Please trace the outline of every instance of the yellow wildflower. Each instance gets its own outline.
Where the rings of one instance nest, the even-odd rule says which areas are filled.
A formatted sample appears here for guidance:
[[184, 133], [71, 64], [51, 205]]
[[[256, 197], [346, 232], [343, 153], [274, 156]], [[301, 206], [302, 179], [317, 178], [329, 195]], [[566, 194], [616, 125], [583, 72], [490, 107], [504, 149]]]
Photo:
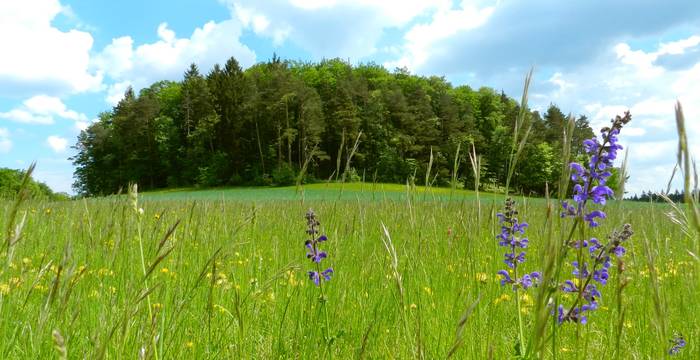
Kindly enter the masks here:
[[510, 295], [506, 294], [502, 294], [500, 297], [494, 300], [494, 304], [498, 304], [498, 303], [506, 301], [510, 301], [511, 299]]
[[298, 282], [295, 276], [295, 272], [291, 271], [287, 271], [288, 283], [290, 286], [294, 287], [298, 285]]
[[113, 276], [114, 274], [115, 273], [111, 270], [106, 268], [102, 268], [97, 271], [97, 272], [99, 276]]
[[216, 304], [215, 303], [214, 307], [219, 313], [224, 314], [231, 314], [226, 308], [220, 305]]

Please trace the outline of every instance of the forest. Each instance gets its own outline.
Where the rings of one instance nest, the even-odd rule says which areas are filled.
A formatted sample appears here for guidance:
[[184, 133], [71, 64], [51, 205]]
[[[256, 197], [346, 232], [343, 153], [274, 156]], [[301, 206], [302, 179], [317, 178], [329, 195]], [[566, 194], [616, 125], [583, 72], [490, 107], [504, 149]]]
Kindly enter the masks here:
[[[310, 182], [332, 180], [404, 183], [408, 181], [435, 186], [453, 185], [458, 188], [473, 188], [474, 170], [468, 153], [477, 154], [481, 186], [492, 191], [502, 188], [507, 176], [508, 156], [513, 145], [513, 130], [520, 103], [504, 93], [487, 87], [475, 89], [465, 85], [454, 86], [443, 77], [414, 75], [403, 69], [388, 70], [374, 63], [354, 65], [338, 59], [309, 62], [285, 61], [276, 56], [243, 70], [235, 58], [231, 58], [222, 66], [216, 64], [208, 74], [203, 74], [194, 63], [186, 70], [182, 81], [159, 81], [137, 92], [129, 88], [120, 102], [112, 109], [101, 113], [99, 119], [79, 134], [75, 147], [77, 154], [71, 159], [76, 167], [74, 189], [80, 195], [103, 195], [117, 192], [130, 183], [138, 183], [143, 190], [173, 187], [205, 187], [251, 185], [289, 185], [299, 181]], [[528, 109], [526, 126], [531, 130], [510, 184], [511, 189], [526, 194], [542, 194], [547, 187], [554, 192], [562, 167], [560, 159], [563, 129], [568, 117], [552, 103], [544, 114]], [[582, 154], [581, 142], [594, 136], [586, 116], [580, 115], [575, 120], [572, 155]]]

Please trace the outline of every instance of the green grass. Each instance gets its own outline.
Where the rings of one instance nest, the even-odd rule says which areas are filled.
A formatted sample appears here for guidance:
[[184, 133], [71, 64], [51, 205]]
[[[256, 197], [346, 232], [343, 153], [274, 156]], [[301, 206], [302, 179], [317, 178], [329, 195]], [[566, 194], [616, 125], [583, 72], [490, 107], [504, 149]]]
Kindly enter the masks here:
[[[473, 192], [438, 189], [407, 191], [406, 186], [358, 184], [318, 184], [304, 186], [303, 197], [293, 187], [151, 192], [141, 195], [142, 216], [122, 197], [51, 203], [24, 203], [27, 221], [11, 260], [0, 256], [0, 358], [32, 359], [58, 357], [51, 331], [57, 330], [64, 340], [69, 358], [137, 358], [142, 350], [151, 358], [155, 341], [159, 358], [257, 358], [261, 359], [444, 358], [453, 345], [458, 322], [467, 308], [479, 299], [463, 330], [464, 341], [454, 357], [472, 359], [504, 359], [512, 357], [518, 327], [512, 290], [500, 286], [496, 272], [504, 267], [495, 235], [499, 230], [495, 217], [503, 195], [482, 195], [480, 216]], [[608, 206], [608, 217], [597, 233], [601, 237], [628, 221], [635, 229], [626, 258], [624, 275], [631, 281], [621, 297], [626, 312], [619, 349], [615, 342], [618, 316], [615, 291], [616, 269], [603, 293], [602, 308], [591, 316], [588, 325], [566, 324], [558, 328], [555, 346], [548, 341], [543, 357], [565, 359], [608, 359], [617, 354], [623, 359], [661, 359], [668, 348], [668, 338], [677, 330], [689, 341], [678, 358], [695, 359], [698, 355], [700, 296], [697, 265], [689, 253], [693, 241], [665, 216], [668, 206], [615, 203]], [[323, 263], [335, 267], [334, 279], [324, 285], [330, 327], [326, 330], [318, 290], [305, 276], [314, 265], [305, 258], [305, 212], [313, 207], [329, 240], [323, 246], [329, 256]], [[527, 271], [537, 270], [545, 256], [547, 202], [542, 199], [517, 198], [521, 218], [530, 223]], [[382, 224], [386, 226], [396, 251], [403, 295], [399, 292], [389, 253], [385, 248]], [[532, 327], [534, 290], [523, 301], [526, 337]], [[144, 282], [137, 224], [141, 222], [145, 267], [158, 263]], [[654, 286], [645, 254], [653, 257], [660, 280]], [[5, 229], [11, 204], [2, 203], [2, 222]], [[553, 231], [558, 234], [566, 224], [553, 215]], [[659, 289], [661, 307], [657, 312], [652, 290]], [[166, 237], [169, 228], [180, 221], [172, 236]], [[333, 339], [328, 347], [323, 338], [327, 331]]]
[[[182, 188], [148, 192], [143, 194], [144, 199], [151, 200], [219, 200], [252, 201], [308, 200], [313, 201], [361, 200], [371, 200], [375, 201], [388, 200], [405, 200], [408, 193], [420, 200], [475, 200], [475, 192], [467, 190], [452, 190], [447, 188], [416, 186], [410, 189], [408, 185], [377, 183], [360, 183], [320, 183], [304, 185], [298, 188], [294, 186], [280, 187], [243, 187], [206, 189]], [[482, 194], [489, 198], [493, 198], [494, 194]]]

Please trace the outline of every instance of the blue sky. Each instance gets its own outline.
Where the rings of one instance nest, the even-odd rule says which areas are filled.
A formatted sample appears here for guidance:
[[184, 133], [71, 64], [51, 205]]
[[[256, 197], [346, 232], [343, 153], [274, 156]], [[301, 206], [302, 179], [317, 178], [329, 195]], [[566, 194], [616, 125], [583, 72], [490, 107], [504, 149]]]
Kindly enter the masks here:
[[491, 86], [519, 99], [524, 75], [534, 65], [536, 75], [531, 88], [531, 107], [543, 110], [553, 101], [565, 112], [588, 115], [595, 127], [603, 126], [611, 117], [630, 108], [634, 121], [621, 137], [630, 150], [630, 191], [664, 188], [674, 166], [676, 144], [673, 105], [678, 98], [684, 104], [693, 152], [698, 153], [700, 98], [700, 1], [562, 1], [344, 0], [230, 0], [172, 1], [27, 0], [0, 2], [0, 155], [0, 167], [23, 168], [33, 161], [38, 161], [36, 177], [56, 190], [71, 192], [73, 168], [69, 159], [79, 131], [95, 119], [100, 112], [112, 108], [129, 84], [137, 89], [161, 79], [179, 80], [188, 64], [195, 61], [204, 71], [234, 55], [244, 67], [269, 59], [274, 51], [283, 58], [307, 60], [340, 57], [353, 63], [374, 61], [391, 69], [401, 65], [418, 74], [443, 75], [455, 85]]

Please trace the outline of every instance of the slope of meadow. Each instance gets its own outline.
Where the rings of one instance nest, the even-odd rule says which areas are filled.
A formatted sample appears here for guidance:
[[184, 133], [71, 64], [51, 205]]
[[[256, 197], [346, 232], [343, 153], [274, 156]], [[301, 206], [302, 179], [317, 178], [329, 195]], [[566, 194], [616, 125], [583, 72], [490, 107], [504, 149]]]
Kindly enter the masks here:
[[[458, 341], [454, 358], [504, 359], [512, 356], [519, 331], [513, 290], [500, 285], [497, 271], [504, 268], [502, 250], [495, 239], [500, 229], [495, 215], [502, 206], [503, 196], [482, 196], [478, 202], [473, 194], [459, 192], [460, 201], [449, 201], [449, 190], [437, 196], [399, 186], [371, 190], [372, 184], [356, 184], [340, 189], [318, 185], [305, 188], [305, 197], [294, 195], [294, 189], [151, 193], [142, 195], [136, 207], [126, 196], [66, 202], [29, 202], [22, 205], [16, 224], [27, 211], [21, 238], [11, 249], [0, 269], [0, 353], [2, 358], [53, 358], [65, 349], [69, 358], [135, 358], [139, 356], [166, 358], [444, 358]], [[678, 358], [693, 358], [699, 352], [694, 340], [700, 335], [696, 314], [700, 311], [697, 267], [690, 253], [692, 240], [665, 216], [671, 206], [609, 202], [606, 209], [608, 217], [596, 232], [606, 234], [630, 222], [635, 233], [627, 245], [623, 274], [616, 265], [600, 300], [601, 308], [589, 316], [588, 324], [548, 325], [543, 358], [662, 358], [669, 349], [669, 340], [677, 331], [689, 341]], [[558, 217], [559, 206], [543, 199], [518, 198], [521, 219], [530, 223], [527, 271], [540, 269], [545, 260], [544, 239], [567, 231], [570, 225]], [[332, 280], [323, 283], [324, 301], [319, 301], [319, 290], [306, 276], [315, 266], [306, 258], [304, 214], [313, 207], [329, 240], [322, 245], [328, 256], [322, 264], [335, 268]], [[536, 290], [519, 295], [527, 338], [531, 337]], [[3, 229], [11, 217], [12, 204], [1, 205]], [[458, 323], [467, 310], [468, 318], [457, 337]], [[619, 278], [629, 282], [619, 296]], [[390, 250], [393, 243], [397, 266]], [[282, 192], [282, 200], [271, 200]]]

